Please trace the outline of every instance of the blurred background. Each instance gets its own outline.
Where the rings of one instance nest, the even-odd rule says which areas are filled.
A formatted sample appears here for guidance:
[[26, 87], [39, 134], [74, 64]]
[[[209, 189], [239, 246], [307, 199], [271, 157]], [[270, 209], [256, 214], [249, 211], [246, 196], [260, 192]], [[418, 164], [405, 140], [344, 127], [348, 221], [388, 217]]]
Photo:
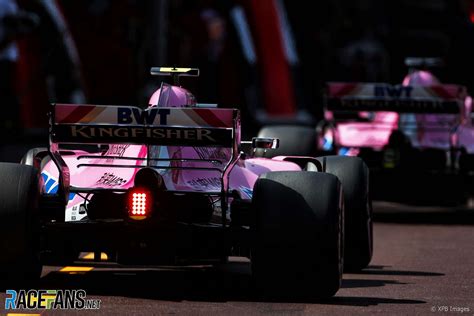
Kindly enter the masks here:
[[341, 0], [305, 2], [282, 0], [0, 0], [0, 93], [2, 112], [0, 123], [3, 161], [17, 158], [11, 155], [9, 144], [47, 143], [48, 110], [50, 102], [75, 103], [147, 105], [148, 99], [164, 78], [150, 77], [149, 70], [152, 66], [198, 67], [201, 71], [201, 78], [184, 78], [180, 83], [193, 92], [200, 103], [217, 103], [222, 107], [238, 107], [243, 113], [243, 136], [252, 137], [263, 124], [275, 122], [296, 122], [313, 125], [322, 117], [322, 92], [326, 81], [382, 81], [399, 84], [408, 71], [403, 62], [406, 56], [441, 57], [446, 65], [435, 72], [442, 82], [466, 85], [471, 94], [474, 88], [473, 70], [474, 42], [474, 0]]

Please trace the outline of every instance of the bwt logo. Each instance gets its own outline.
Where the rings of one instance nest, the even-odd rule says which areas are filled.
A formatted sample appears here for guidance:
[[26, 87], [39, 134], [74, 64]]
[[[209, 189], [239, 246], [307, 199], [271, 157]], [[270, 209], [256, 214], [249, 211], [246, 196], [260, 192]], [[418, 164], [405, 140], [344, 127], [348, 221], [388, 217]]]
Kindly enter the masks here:
[[95, 299], [86, 299], [86, 292], [82, 290], [18, 290], [20, 291], [13, 290], [6, 290], [6, 295], [8, 296], [5, 301], [5, 310], [30, 309], [100, 309], [101, 300]]
[[377, 97], [382, 97], [403, 98], [410, 98], [413, 87], [409, 86], [403, 86], [379, 85], [375, 85], [374, 88], [374, 96]]
[[159, 117], [159, 125], [167, 125], [167, 118], [170, 113], [170, 109], [165, 109], [151, 108], [153, 109], [143, 111], [137, 108], [118, 108], [118, 124], [132, 124], [135, 122], [138, 124], [154, 124], [156, 118], [158, 114]]

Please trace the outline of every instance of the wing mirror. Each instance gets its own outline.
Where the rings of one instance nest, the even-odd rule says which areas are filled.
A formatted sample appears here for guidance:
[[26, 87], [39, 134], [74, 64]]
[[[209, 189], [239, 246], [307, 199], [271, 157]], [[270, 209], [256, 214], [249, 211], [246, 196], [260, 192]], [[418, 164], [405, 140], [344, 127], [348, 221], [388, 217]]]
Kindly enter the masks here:
[[257, 149], [264, 149], [265, 151], [269, 149], [277, 149], [279, 146], [279, 139], [277, 138], [269, 138], [255, 137], [253, 138], [252, 139], [252, 147], [254, 150]]

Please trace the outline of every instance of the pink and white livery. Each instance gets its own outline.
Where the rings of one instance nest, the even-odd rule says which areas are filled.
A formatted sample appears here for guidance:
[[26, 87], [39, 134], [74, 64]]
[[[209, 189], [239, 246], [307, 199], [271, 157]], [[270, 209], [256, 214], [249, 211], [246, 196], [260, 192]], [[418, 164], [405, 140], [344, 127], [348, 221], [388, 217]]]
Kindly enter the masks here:
[[[348, 83], [332, 82], [327, 84], [326, 99], [324, 111], [325, 119], [318, 125], [319, 139], [318, 145], [320, 151], [331, 151], [341, 155], [358, 156], [364, 159], [369, 166], [374, 179], [374, 189], [390, 192], [391, 197], [399, 200], [404, 187], [411, 195], [411, 200], [422, 200], [422, 190], [429, 196], [449, 200], [448, 195], [456, 196], [452, 201], [462, 202], [472, 194], [471, 182], [466, 182], [474, 169], [474, 127], [472, 123], [472, 99], [463, 85], [443, 84], [429, 71], [422, 68], [410, 72], [399, 86], [385, 83]], [[416, 59], [417, 64], [425, 61]], [[446, 194], [453, 190], [455, 194]], [[398, 183], [405, 183], [401, 188]]]
[[[393, 131], [398, 130], [405, 132], [415, 147], [448, 149], [454, 145], [464, 147], [470, 152], [474, 152], [474, 143], [471, 136], [460, 132], [457, 128], [465, 129], [471, 127], [471, 99], [468, 95], [465, 87], [457, 85], [436, 83], [428, 85], [413, 83], [408, 78], [404, 84], [395, 86], [382, 83], [329, 83], [327, 93], [327, 104], [324, 118], [335, 123], [335, 137], [334, 142], [339, 147], [367, 147], [380, 150], [389, 143], [389, 138]], [[459, 135], [458, 145], [452, 143], [452, 132], [454, 128]]]
[[[148, 107], [65, 104], [53, 104], [50, 116], [50, 145], [48, 149], [35, 148], [29, 151], [20, 164], [0, 163], [0, 203], [6, 208], [0, 210], [0, 224], [11, 223], [0, 228], [0, 250], [9, 261], [0, 261], [0, 270], [5, 271], [3, 264], [15, 268], [13, 275], [24, 278], [37, 276], [43, 263], [77, 259], [77, 253], [85, 251], [94, 252], [96, 261], [104, 251], [112, 261], [126, 265], [145, 264], [149, 265], [211, 263], [219, 262], [231, 255], [250, 257], [257, 286], [278, 295], [332, 296], [340, 287], [343, 265], [345, 269], [360, 270], [369, 264], [372, 254], [371, 208], [368, 193], [367, 168], [360, 158], [329, 156], [325, 157], [279, 156], [272, 159], [254, 157], [255, 150], [272, 150], [278, 147], [278, 138], [254, 138], [249, 142], [240, 141], [240, 110], [199, 104], [191, 93], [177, 84], [178, 76], [199, 74], [196, 68], [152, 68], [152, 74], [174, 76], [175, 85], [164, 84], [152, 95]], [[347, 243], [343, 252], [344, 239], [358, 242]], [[25, 214], [32, 221], [21, 221]], [[35, 260], [23, 260], [26, 254]], [[313, 289], [310, 294], [299, 289]], [[246, 144], [251, 151], [243, 152]]]

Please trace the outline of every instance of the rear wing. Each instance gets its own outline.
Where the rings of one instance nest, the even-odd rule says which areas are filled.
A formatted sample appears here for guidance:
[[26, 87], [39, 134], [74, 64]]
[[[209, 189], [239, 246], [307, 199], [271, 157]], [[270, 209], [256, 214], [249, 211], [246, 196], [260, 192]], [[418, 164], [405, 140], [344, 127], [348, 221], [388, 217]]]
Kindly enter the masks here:
[[128, 106], [53, 104], [53, 109], [51, 113], [50, 136], [52, 143], [92, 144], [115, 144], [119, 143], [179, 146], [234, 147], [236, 130], [240, 128], [238, 110], [234, 109], [177, 108], [156, 108], [143, 109], [136, 107]]
[[433, 113], [456, 114], [460, 113], [463, 103], [467, 95], [467, 90], [464, 86], [449, 84], [426, 86], [411, 86], [393, 85], [382, 83], [341, 83], [336, 82], [327, 84], [326, 99], [325, 106], [328, 111], [388, 111], [402, 113]]
[[[240, 157], [238, 146], [240, 142], [240, 115], [237, 109], [176, 108], [155, 108], [143, 109], [132, 106], [81, 105], [73, 104], [53, 104], [50, 114], [50, 148], [49, 152], [53, 161], [59, 170], [59, 185], [58, 194], [67, 205], [69, 192], [92, 192], [97, 189], [70, 187], [70, 175], [69, 168], [62, 157], [59, 148], [61, 144], [123, 144], [206, 147], [227, 147], [231, 149], [231, 157], [223, 167], [182, 167], [172, 164], [168, 166], [151, 166], [150, 161], [165, 161], [172, 162], [185, 161], [223, 163], [212, 159], [160, 158], [116, 157], [101, 155], [94, 156], [95, 159], [104, 159], [105, 163], [93, 164], [82, 163], [76, 167], [101, 167], [140, 168], [144, 165], [129, 164], [111, 165], [105, 162], [110, 159], [145, 161], [146, 165], [158, 169], [206, 170], [219, 172], [221, 176], [221, 194], [222, 201], [227, 201], [227, 195], [229, 188], [229, 173]], [[92, 158], [86, 155], [77, 157], [79, 159]]]

